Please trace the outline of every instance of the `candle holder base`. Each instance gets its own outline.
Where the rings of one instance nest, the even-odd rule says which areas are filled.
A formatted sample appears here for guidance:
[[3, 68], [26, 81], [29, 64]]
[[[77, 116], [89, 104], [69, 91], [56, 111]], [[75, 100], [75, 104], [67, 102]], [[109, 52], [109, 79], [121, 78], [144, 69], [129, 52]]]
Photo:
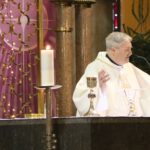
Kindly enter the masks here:
[[29, 114], [24, 114], [24, 118], [32, 119], [45, 118], [46, 118], [46, 115], [41, 113], [33, 113]]

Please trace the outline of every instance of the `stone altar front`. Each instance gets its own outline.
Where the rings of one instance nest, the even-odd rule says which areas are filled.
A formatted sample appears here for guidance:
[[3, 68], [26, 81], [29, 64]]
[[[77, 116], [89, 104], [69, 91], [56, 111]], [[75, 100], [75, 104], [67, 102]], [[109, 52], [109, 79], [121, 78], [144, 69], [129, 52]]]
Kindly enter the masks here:
[[[70, 117], [72, 118], [52, 118], [54, 132], [56, 135], [57, 142], [56, 149], [59, 150], [149, 150], [150, 148], [150, 118], [146, 118], [140, 117], [141, 118], [114, 117], [94, 118], [96, 117], [88, 118], [90, 117], [80, 118]], [[0, 120], [0, 150], [46, 150], [46, 119], [17, 119], [15, 120]]]

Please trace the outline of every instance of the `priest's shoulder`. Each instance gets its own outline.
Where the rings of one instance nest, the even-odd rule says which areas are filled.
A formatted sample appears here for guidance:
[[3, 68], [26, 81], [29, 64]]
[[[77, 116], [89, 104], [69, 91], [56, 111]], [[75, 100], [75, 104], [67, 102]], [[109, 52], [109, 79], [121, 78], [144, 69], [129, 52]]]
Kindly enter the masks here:
[[131, 63], [129, 63], [135, 71], [136, 72], [142, 74], [144, 74], [150, 76], [150, 75], [139, 68], [133, 64]]

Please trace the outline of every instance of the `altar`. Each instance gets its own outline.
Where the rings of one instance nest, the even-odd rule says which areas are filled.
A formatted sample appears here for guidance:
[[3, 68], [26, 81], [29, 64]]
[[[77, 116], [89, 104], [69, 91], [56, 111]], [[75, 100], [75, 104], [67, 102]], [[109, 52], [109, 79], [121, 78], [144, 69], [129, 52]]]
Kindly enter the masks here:
[[[68, 118], [52, 118], [53, 129], [53, 133], [56, 135], [55, 139], [57, 142], [55, 145], [52, 138], [52, 143], [56, 146], [55, 150], [149, 150], [150, 148], [150, 129], [149, 131], [150, 123], [150, 118], [146, 117], [142, 117], [138, 118], [136, 117], [132, 118], [124, 117], [105, 117], [97, 118], [93, 117], [89, 118], [90, 117], [79, 118], [72, 117]], [[46, 119], [16, 119], [12, 120], [0, 120], [0, 150], [47, 150], [46, 145]]]

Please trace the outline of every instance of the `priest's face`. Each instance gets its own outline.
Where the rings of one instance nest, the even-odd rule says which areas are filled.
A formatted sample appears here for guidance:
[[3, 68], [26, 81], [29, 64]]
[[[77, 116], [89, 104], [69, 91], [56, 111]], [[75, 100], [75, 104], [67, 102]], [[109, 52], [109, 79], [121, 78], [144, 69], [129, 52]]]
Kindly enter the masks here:
[[131, 51], [132, 46], [130, 41], [126, 41], [122, 43], [121, 43], [119, 47], [118, 48], [114, 50], [114, 61], [118, 64], [122, 65], [129, 62], [129, 58], [132, 54], [132, 49]]

